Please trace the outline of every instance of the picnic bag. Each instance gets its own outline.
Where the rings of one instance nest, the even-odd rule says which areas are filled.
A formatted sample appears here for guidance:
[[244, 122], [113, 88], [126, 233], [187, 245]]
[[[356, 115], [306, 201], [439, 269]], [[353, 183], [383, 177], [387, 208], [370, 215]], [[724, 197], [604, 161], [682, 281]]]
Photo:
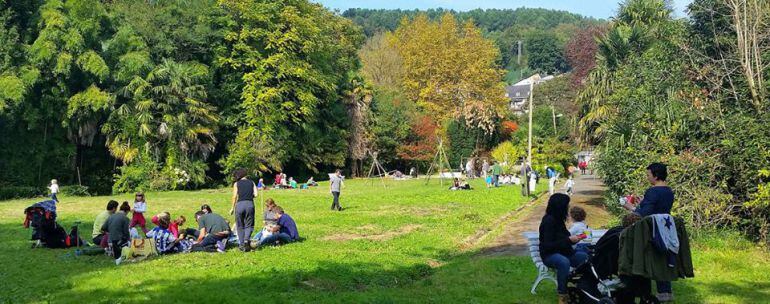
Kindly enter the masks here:
[[158, 255], [157, 248], [156, 248], [154, 239], [148, 238], [144, 238], [142, 239], [132, 239], [130, 249], [130, 257], [136, 260], [141, 260], [145, 259], [149, 257]]

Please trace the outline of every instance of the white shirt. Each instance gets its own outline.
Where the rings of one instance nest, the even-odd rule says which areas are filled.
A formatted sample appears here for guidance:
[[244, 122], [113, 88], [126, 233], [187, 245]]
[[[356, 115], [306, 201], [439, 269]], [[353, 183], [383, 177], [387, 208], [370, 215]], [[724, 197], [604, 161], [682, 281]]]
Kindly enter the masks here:
[[59, 188], [58, 184], [53, 184], [48, 187], [49, 188], [51, 193], [54, 194], [58, 193], [59, 189]]
[[568, 188], [572, 188], [574, 185], [574, 181], [572, 180], [567, 180], [565, 184], [565, 187]]
[[146, 202], [136, 202], [135, 200], [134, 205], [134, 212], [140, 213], [144, 213], [147, 209], [147, 207]]
[[568, 230], [572, 236], [582, 234], [584, 231], [589, 229], [589, 228], [585, 222], [574, 222]]

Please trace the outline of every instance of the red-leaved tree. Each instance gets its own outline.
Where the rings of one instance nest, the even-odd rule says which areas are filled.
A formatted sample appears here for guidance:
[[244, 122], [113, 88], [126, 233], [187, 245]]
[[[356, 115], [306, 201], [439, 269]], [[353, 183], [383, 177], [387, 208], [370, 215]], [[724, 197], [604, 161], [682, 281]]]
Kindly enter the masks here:
[[404, 144], [398, 147], [398, 156], [403, 159], [407, 160], [426, 161], [430, 161], [433, 157], [436, 151], [437, 143], [436, 131], [438, 126], [429, 116], [424, 115], [415, 119], [411, 127], [411, 134]]
[[592, 26], [587, 28], [579, 30], [568, 42], [565, 46], [565, 55], [569, 64], [572, 68], [572, 80], [573, 84], [578, 85], [582, 83], [583, 79], [588, 75], [595, 64], [595, 58], [597, 50], [597, 44], [596, 39], [606, 31], [606, 27]]

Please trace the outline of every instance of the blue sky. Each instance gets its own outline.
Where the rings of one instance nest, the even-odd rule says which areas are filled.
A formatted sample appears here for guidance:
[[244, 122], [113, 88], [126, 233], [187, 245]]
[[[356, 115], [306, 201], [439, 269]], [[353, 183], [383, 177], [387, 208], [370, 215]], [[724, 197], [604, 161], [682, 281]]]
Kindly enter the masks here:
[[[613, 16], [621, 0], [357, 0], [311, 0], [322, 4], [326, 7], [343, 11], [349, 8], [420, 9], [436, 8], [440, 7], [462, 11], [478, 8], [503, 8], [536, 7], [563, 10], [597, 18], [606, 18]], [[675, 10], [675, 15], [679, 17], [685, 17], [684, 9], [692, 0], [672, 0]]]

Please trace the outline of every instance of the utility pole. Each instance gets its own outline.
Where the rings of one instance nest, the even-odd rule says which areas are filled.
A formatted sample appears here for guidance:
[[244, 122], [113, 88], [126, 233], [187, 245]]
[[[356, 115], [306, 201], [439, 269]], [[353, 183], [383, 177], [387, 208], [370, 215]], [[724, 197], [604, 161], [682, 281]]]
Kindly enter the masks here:
[[523, 69], [521, 66], [521, 60], [522, 46], [522, 42], [523, 41], [519, 40], [517, 42], [518, 47], [517, 58], [517, 65], [520, 71], [520, 78], [518, 79], [522, 79], [523, 77]]
[[555, 137], [557, 135], [556, 126], [556, 117], [555, 110], [553, 105], [551, 105], [552, 114], [553, 122], [554, 133]]
[[532, 163], [532, 132], [533, 110], [533, 97], [534, 79], [530, 78], [530, 91], [529, 96], [530, 94], [529, 110], [528, 117], [529, 115], [528, 130], [528, 156], [527, 160], [530, 167]]

